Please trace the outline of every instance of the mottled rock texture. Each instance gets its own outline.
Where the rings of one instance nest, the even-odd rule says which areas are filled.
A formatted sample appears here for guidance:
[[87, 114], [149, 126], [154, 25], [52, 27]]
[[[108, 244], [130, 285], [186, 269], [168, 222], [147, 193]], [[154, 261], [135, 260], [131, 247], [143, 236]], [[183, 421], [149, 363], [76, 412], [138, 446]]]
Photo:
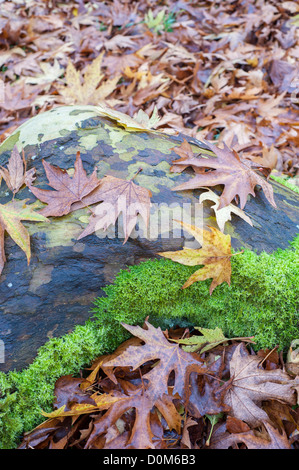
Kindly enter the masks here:
[[[185, 244], [184, 236], [166, 237], [163, 228], [158, 239], [131, 238], [123, 245], [123, 239], [113, 236], [113, 230], [108, 230], [108, 237], [99, 232], [77, 241], [79, 235], [87, 225], [89, 212], [85, 209], [80, 209], [60, 218], [51, 218], [51, 223], [24, 223], [31, 236], [32, 257], [29, 266], [23, 253], [8, 236], [4, 239], [7, 261], [0, 279], [0, 338], [5, 342], [5, 363], [0, 365], [1, 370], [20, 369], [32, 362], [39, 347], [51, 337], [60, 336], [72, 330], [75, 324], [82, 324], [89, 317], [94, 298], [103, 295], [102, 288], [113, 281], [114, 276], [120, 269], [157, 256], [157, 252], [179, 249]], [[171, 213], [170, 206], [184, 208], [187, 216], [189, 203], [194, 207], [201, 191], [175, 192], [172, 188], [192, 177], [192, 172], [180, 174], [169, 172], [172, 161], [179, 158], [172, 148], [180, 144], [184, 136], [168, 136], [160, 133], [128, 132], [111, 120], [97, 116], [93, 107], [59, 107], [31, 119], [16, 131], [0, 146], [0, 165], [5, 166], [14, 145], [24, 149], [28, 169], [35, 167], [37, 174], [35, 185], [47, 189], [47, 180], [42, 163], [42, 159], [67, 170], [73, 168], [77, 151], [80, 151], [84, 167], [89, 175], [96, 166], [99, 177], [108, 175], [130, 180], [141, 167], [141, 171], [135, 178], [135, 183], [151, 190], [153, 205], [161, 205], [164, 219]], [[233, 248], [245, 247], [260, 252], [264, 250], [270, 253], [279, 248], [286, 248], [298, 231], [299, 195], [274, 181], [273, 185], [277, 211], [268, 203], [261, 190], [256, 187], [256, 198], [250, 197], [244, 209], [253, 221], [253, 228], [235, 215], [225, 228], [225, 232], [231, 235]], [[214, 213], [206, 202], [203, 213], [205, 224], [216, 226]], [[17, 199], [29, 199], [28, 203], [35, 203], [36, 199], [26, 186], [17, 195]], [[0, 203], [5, 204], [12, 197], [3, 181], [0, 190]], [[196, 150], [196, 142], [186, 137]]]

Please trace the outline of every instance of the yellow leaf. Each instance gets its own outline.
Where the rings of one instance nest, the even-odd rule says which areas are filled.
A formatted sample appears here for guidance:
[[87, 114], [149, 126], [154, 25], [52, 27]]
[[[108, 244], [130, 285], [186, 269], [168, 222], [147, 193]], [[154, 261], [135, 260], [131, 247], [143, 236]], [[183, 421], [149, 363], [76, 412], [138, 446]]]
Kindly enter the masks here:
[[29, 264], [31, 256], [30, 243], [30, 237], [28, 231], [20, 221], [23, 220], [41, 222], [49, 222], [46, 218], [40, 214], [34, 211], [29, 207], [25, 205], [26, 201], [14, 200], [4, 205], [0, 203], [0, 275], [4, 264], [2, 264], [1, 259], [5, 261], [5, 257], [3, 252], [4, 248], [4, 232], [6, 231], [20, 248], [25, 252]]
[[205, 266], [192, 274], [182, 287], [185, 288], [193, 284], [194, 282], [211, 278], [213, 279], [210, 288], [210, 295], [217, 286], [225, 281], [230, 286], [231, 268], [230, 258], [233, 254], [231, 252], [231, 239], [229, 235], [225, 235], [214, 227], [209, 227], [210, 230], [201, 229], [191, 225], [178, 221], [188, 232], [194, 236], [197, 241], [202, 244], [202, 248], [196, 249], [184, 248], [178, 251], [158, 253], [159, 255], [188, 266], [204, 265]]
[[146, 113], [140, 110], [133, 118], [119, 111], [109, 108], [102, 104], [95, 108], [100, 116], [107, 117], [115, 121], [123, 127], [128, 131], [153, 131], [153, 129], [157, 124], [159, 120], [158, 114], [156, 108], [155, 108], [151, 117], [144, 118]]
[[119, 400], [119, 397], [113, 396], [114, 395], [104, 394], [100, 395], [95, 393], [90, 397], [97, 403], [94, 405], [87, 403], [76, 404], [72, 406], [71, 410], [65, 411], [65, 405], [52, 412], [48, 413], [43, 411], [41, 412], [43, 416], [50, 418], [64, 417], [69, 416], [76, 416], [93, 412], [101, 410], [108, 409], [111, 405]]
[[119, 80], [120, 75], [118, 75], [112, 79], [109, 79], [103, 82], [104, 75], [101, 71], [101, 66], [104, 53], [102, 53], [87, 66], [82, 77], [80, 72], [76, 70], [73, 64], [69, 61], [66, 71], [65, 77], [66, 79], [66, 86], [57, 87], [57, 89], [64, 99], [64, 103], [67, 104], [97, 105], [101, 101], [106, 99], [114, 90]]

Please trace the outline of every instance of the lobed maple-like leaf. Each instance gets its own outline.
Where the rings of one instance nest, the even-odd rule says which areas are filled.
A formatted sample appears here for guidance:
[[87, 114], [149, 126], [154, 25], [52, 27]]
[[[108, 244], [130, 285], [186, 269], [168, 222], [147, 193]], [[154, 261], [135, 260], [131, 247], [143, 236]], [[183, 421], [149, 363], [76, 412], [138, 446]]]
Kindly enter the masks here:
[[237, 215], [247, 222], [248, 224], [253, 225], [251, 219], [247, 216], [243, 210], [233, 204], [229, 204], [219, 210], [220, 200], [220, 196], [219, 196], [208, 188], [202, 187], [201, 189], [205, 189], [208, 191], [201, 194], [199, 198], [199, 202], [201, 203], [206, 200], [213, 201], [215, 204], [211, 206], [215, 213], [217, 223], [219, 228], [221, 232], [224, 232], [224, 227], [227, 221], [231, 220], [231, 213]]
[[199, 243], [202, 243], [202, 247], [198, 249], [193, 249], [184, 247], [183, 250], [156, 253], [159, 255], [188, 266], [205, 265], [205, 266], [192, 274], [182, 287], [185, 288], [193, 284], [194, 282], [211, 278], [213, 279], [209, 290], [211, 295], [216, 286], [224, 282], [230, 285], [231, 269], [231, 264], [230, 260], [233, 255], [231, 252], [231, 239], [229, 235], [225, 235], [214, 227], [209, 227], [210, 230], [201, 229], [186, 223], [180, 222], [183, 227], [191, 234], [192, 234]]
[[[274, 199], [272, 186], [255, 171], [257, 164], [247, 159], [241, 159], [235, 151], [229, 149], [224, 143], [224, 148], [222, 149], [204, 140], [203, 141], [208, 149], [215, 153], [216, 157], [205, 158], [187, 157], [174, 162], [175, 166], [182, 164], [184, 169], [188, 166], [192, 166], [195, 170], [196, 174], [191, 180], [171, 189], [174, 191], [195, 189], [204, 186], [209, 186], [224, 185], [224, 189], [220, 198], [220, 202], [218, 210], [229, 204], [238, 196], [242, 210], [246, 203], [248, 194], [255, 196], [254, 189], [256, 185], [261, 185], [267, 199], [272, 206], [276, 208], [276, 204]], [[208, 169], [211, 171], [199, 172], [200, 169]]]
[[[187, 140], [184, 138], [182, 144], [178, 147], [173, 147], [172, 149], [176, 154], [180, 156], [180, 159], [176, 160], [171, 167], [169, 171], [180, 173], [188, 167], [194, 165], [193, 169], [197, 173], [204, 173], [204, 168], [197, 168], [198, 157], [204, 158], [208, 158], [208, 154], [214, 157], [214, 152], [210, 152], [208, 149], [204, 149], [204, 153], [207, 152], [207, 155], [202, 155], [199, 153], [194, 153], [191, 146]], [[203, 150], [201, 147], [198, 152], [202, 152]]]
[[298, 386], [298, 378], [293, 380], [287, 373], [280, 369], [268, 370], [263, 369], [260, 365], [261, 359], [257, 356], [250, 355], [241, 343], [237, 347], [234, 352], [230, 362], [230, 371], [231, 383], [224, 397], [224, 403], [231, 408], [230, 415], [239, 419], [254, 427], [263, 422], [269, 422], [269, 418], [266, 412], [262, 409], [261, 405], [264, 400], [275, 400], [292, 405], [296, 405], [296, 396], [295, 387]]
[[89, 195], [83, 198], [81, 203], [74, 205], [75, 209], [96, 203], [102, 200], [102, 203], [96, 206], [93, 213], [90, 217], [89, 224], [78, 238], [80, 239], [98, 230], [102, 229], [106, 230], [111, 224], [114, 225], [121, 212], [123, 215], [123, 222], [125, 239], [124, 242], [125, 243], [137, 223], [138, 214], [140, 214], [147, 226], [150, 214], [150, 199], [152, 194], [148, 189], [138, 186], [131, 180], [124, 180], [110, 176], [105, 176], [96, 190]]
[[134, 114], [133, 118], [126, 114], [116, 110], [110, 108], [103, 104], [101, 104], [95, 107], [100, 116], [107, 117], [115, 121], [120, 125], [125, 128], [125, 130], [132, 132], [149, 131], [153, 131], [158, 124], [160, 119], [156, 107], [154, 110], [150, 118], [143, 110], [139, 110], [138, 113]]
[[15, 242], [25, 253], [29, 264], [31, 256], [30, 241], [30, 234], [21, 222], [23, 220], [41, 222], [49, 221], [44, 216], [34, 211], [29, 207], [25, 205], [27, 200], [20, 201], [14, 200], [6, 204], [0, 204], [0, 275], [2, 271], [6, 260], [4, 249], [4, 235], [5, 230]]
[[45, 216], [61, 216], [67, 214], [71, 211], [71, 207], [73, 203], [80, 201], [87, 195], [100, 185], [101, 181], [97, 177], [96, 168], [90, 177], [86, 175], [79, 152], [78, 152], [76, 157], [74, 177], [68, 175], [67, 171], [54, 166], [43, 160], [43, 164], [50, 186], [56, 191], [41, 189], [30, 185], [31, 192], [39, 199], [48, 205], [44, 208], [39, 212]]
[[228, 449], [241, 443], [246, 445], [247, 449], [263, 449], [267, 450], [274, 449], [291, 449], [291, 445], [284, 430], [282, 434], [269, 423], [265, 422], [263, 423], [266, 432], [259, 432], [256, 430], [252, 430], [236, 433], [230, 433], [225, 430], [225, 425], [222, 425], [212, 437], [210, 449]]
[[193, 355], [182, 350], [179, 345], [170, 343], [165, 337], [160, 328], [155, 328], [146, 321], [145, 325], [147, 329], [142, 328], [138, 326], [131, 326], [126, 324], [122, 324], [131, 334], [141, 339], [145, 344], [141, 346], [130, 346], [120, 355], [114, 359], [104, 364], [108, 367], [131, 367], [135, 370], [142, 365], [151, 360], [159, 360], [152, 369], [151, 371], [143, 375], [143, 379], [147, 380], [146, 394], [152, 399], [154, 403], [168, 393], [168, 382], [170, 374], [174, 371], [175, 375], [175, 380], [172, 394], [174, 397], [177, 393], [183, 400], [187, 395], [189, 382], [189, 377], [192, 372], [203, 374], [207, 372], [206, 366], [201, 362], [200, 358]]
[[102, 83], [101, 83], [105, 75], [101, 73], [101, 66], [104, 52], [102, 53], [87, 66], [84, 75], [84, 80], [83, 80], [79, 71], [77, 71], [71, 61], [69, 61], [65, 74], [66, 78], [66, 86], [57, 87], [59, 93], [63, 96], [65, 104], [77, 104], [88, 105], [86, 104], [96, 105], [107, 98], [114, 90], [120, 78], [119, 74], [112, 79], [108, 79]]
[[26, 171], [26, 164], [25, 159], [21, 157], [16, 145], [15, 145], [11, 153], [11, 155], [8, 161], [7, 168], [0, 167], [0, 184], [3, 177], [9, 189], [15, 194], [19, 191], [19, 190], [24, 184], [31, 185], [34, 179], [35, 171], [34, 167], [30, 171]]
[[[126, 444], [126, 448], [144, 449], [155, 448], [153, 440], [154, 435], [151, 426], [151, 422], [152, 418], [151, 413], [154, 403], [152, 398], [148, 394], [144, 394], [141, 386], [136, 391], [129, 395], [122, 394], [118, 394], [118, 399], [102, 417], [95, 418], [93, 429], [85, 446], [85, 449], [96, 448], [98, 438], [103, 435], [128, 411], [135, 409], [136, 414], [134, 424], [128, 440]], [[173, 404], [171, 411], [175, 417], [176, 424], [173, 424], [173, 417], [169, 411], [169, 402], [164, 403], [162, 400], [158, 400], [155, 404], [167, 422], [170, 429], [175, 425], [180, 428], [181, 418]]]

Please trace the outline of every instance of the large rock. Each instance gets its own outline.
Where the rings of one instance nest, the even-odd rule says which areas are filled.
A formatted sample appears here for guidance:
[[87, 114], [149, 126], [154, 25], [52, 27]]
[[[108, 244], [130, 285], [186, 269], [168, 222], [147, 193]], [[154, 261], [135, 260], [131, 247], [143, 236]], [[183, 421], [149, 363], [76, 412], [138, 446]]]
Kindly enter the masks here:
[[[110, 229], [108, 237], [99, 232], [77, 241], [78, 236], [87, 225], [87, 209], [80, 209], [60, 218], [51, 218], [51, 223], [23, 223], [31, 234], [32, 261], [27, 265], [26, 256], [10, 237], [4, 238], [7, 261], [0, 279], [0, 338], [5, 343], [5, 363], [0, 365], [2, 370], [20, 369], [28, 365], [34, 359], [37, 349], [51, 337], [62, 335], [72, 330], [75, 324], [82, 324], [89, 317], [93, 299], [103, 294], [103, 287], [112, 281], [116, 273], [122, 268], [156, 256], [156, 252], [179, 249], [184, 245], [184, 237], [175, 233], [167, 234], [163, 225], [158, 239], [130, 238], [124, 245], [122, 238], [115, 237]], [[183, 136], [168, 136], [160, 133], [128, 132], [108, 118], [99, 117], [93, 107], [59, 107], [33, 118], [16, 130], [0, 147], [0, 165], [5, 166], [14, 145], [24, 149], [28, 168], [36, 167], [37, 174], [36, 185], [46, 188], [47, 181], [41, 159], [65, 169], [73, 168], [77, 151], [80, 151], [84, 167], [89, 175], [96, 166], [99, 178], [107, 174], [125, 179], [134, 176], [138, 170], [142, 169], [135, 179], [136, 183], [151, 190], [154, 210], [159, 204], [164, 223], [175, 205], [183, 209], [187, 222], [189, 208], [194, 209], [201, 191], [175, 192], [170, 189], [188, 179], [192, 173], [170, 173], [171, 161], [179, 157], [172, 149], [183, 141]], [[257, 190], [257, 196], [248, 200], [245, 208], [253, 223], [253, 227], [234, 215], [231, 223], [226, 224], [225, 231], [231, 235], [233, 248], [243, 247], [255, 250], [271, 252], [279, 248], [285, 248], [298, 231], [299, 198], [296, 193], [273, 182], [277, 211], [267, 202], [262, 191]], [[205, 203], [204, 212], [204, 222], [215, 226], [214, 212]], [[0, 190], [0, 204], [8, 202], [12, 197], [3, 181]], [[27, 187], [17, 194], [17, 199], [29, 199], [28, 204], [37, 200]]]

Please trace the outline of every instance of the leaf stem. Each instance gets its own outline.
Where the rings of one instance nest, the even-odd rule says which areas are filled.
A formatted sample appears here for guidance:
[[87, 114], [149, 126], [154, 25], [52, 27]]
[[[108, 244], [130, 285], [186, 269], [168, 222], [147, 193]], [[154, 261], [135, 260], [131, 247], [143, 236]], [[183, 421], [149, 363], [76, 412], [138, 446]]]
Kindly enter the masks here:
[[142, 167], [141, 169], [140, 167], [138, 170], [129, 181], [133, 181], [139, 173], [143, 171]]

